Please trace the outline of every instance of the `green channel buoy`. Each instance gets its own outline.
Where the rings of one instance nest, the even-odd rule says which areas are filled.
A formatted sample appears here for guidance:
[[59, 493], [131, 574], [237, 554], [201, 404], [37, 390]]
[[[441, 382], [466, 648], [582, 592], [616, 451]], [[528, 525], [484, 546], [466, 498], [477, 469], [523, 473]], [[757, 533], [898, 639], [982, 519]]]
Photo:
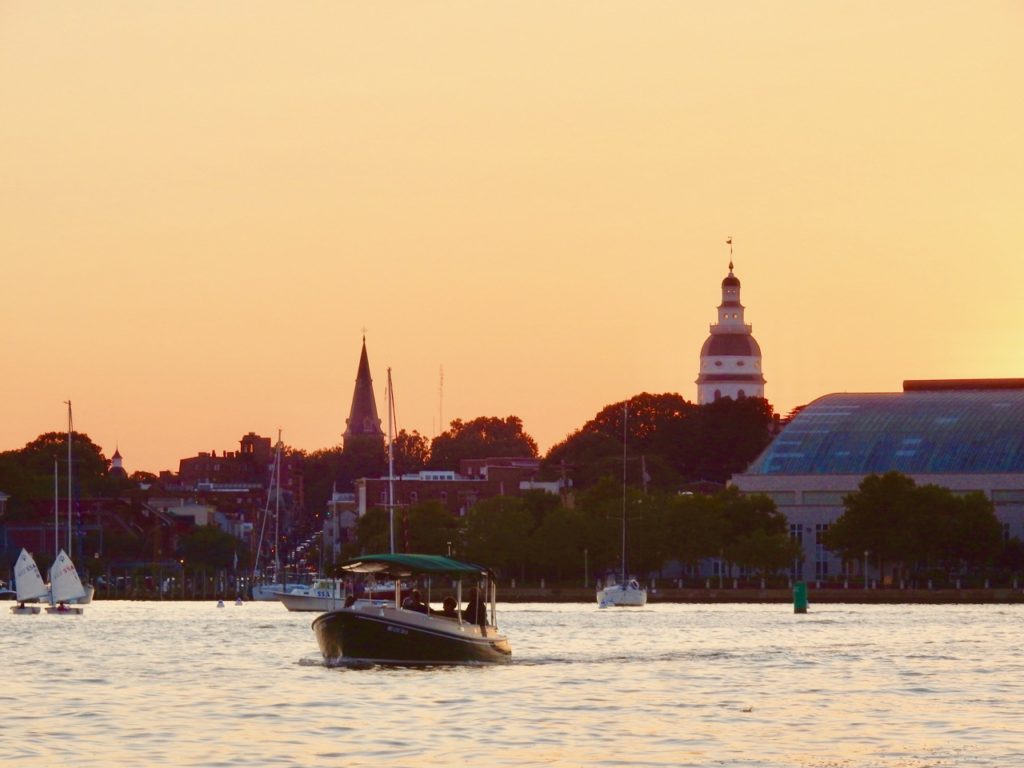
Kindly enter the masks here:
[[806, 583], [801, 581], [794, 584], [793, 591], [793, 597], [794, 613], [801, 614], [807, 613], [808, 605], [808, 593]]

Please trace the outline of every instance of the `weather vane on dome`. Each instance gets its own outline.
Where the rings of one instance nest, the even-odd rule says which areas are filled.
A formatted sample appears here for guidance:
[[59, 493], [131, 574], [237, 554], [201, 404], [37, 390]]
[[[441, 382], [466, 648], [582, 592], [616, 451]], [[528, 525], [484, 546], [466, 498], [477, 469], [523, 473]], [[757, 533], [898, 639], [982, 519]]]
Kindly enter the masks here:
[[733, 269], [733, 240], [732, 236], [728, 236], [726, 242], [730, 248], [730, 256], [729, 269], [731, 273]]

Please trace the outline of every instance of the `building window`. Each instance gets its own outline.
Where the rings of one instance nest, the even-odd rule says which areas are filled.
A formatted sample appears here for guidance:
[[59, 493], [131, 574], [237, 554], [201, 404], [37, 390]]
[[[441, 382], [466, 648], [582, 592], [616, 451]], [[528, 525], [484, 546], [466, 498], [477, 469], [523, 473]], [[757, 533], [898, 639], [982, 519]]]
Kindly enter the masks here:
[[745, 362], [741, 360], [740, 360], [736, 362], [736, 365], [739, 367], [743, 367], [745, 364]]
[[[803, 524], [796, 523], [789, 526], [790, 532], [790, 539], [803, 546]], [[792, 563], [790, 569], [790, 577], [793, 579], [799, 579], [803, 578], [802, 569], [802, 563], [800, 558], [795, 558]]]
[[448, 494], [447, 491], [441, 491], [439, 495], [439, 497], [442, 502], [446, 502], [448, 498]]
[[815, 524], [815, 578], [819, 580], [829, 577], [829, 564], [828, 551], [822, 543], [822, 535], [829, 529], [829, 524]]
[[387, 492], [383, 490], [380, 493], [380, 497], [379, 499], [381, 503], [386, 503], [387, 501]]
[[409, 495], [410, 504], [414, 504], [418, 503], [418, 492], [412, 490]]

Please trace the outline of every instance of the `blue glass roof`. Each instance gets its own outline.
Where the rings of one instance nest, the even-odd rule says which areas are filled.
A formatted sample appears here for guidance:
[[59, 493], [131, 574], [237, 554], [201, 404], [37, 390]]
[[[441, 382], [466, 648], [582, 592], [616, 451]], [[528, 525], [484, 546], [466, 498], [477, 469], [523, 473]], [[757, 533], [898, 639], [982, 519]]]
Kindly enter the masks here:
[[747, 475], [865, 474], [894, 470], [907, 474], [963, 474], [1024, 473], [1024, 390], [922, 391], [879, 394], [832, 394], [812, 402], [794, 418], [746, 471]]

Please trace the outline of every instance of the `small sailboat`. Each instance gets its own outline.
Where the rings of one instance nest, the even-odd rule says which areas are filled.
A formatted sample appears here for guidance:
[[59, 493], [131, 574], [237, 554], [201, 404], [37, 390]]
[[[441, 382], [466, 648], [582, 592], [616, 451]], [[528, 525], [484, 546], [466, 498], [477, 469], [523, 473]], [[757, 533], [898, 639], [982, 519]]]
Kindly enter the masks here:
[[596, 595], [597, 603], [600, 608], [617, 607], [642, 607], [646, 605], [647, 599], [647, 590], [634, 578], [629, 578], [627, 569], [626, 546], [627, 523], [626, 508], [626, 423], [628, 416], [628, 403], [624, 406], [623, 429], [623, 483], [621, 540], [622, 544], [621, 561], [621, 579], [620, 583], [615, 583], [613, 578], [609, 579], [604, 588], [598, 589]]
[[[72, 552], [73, 518], [73, 460], [72, 449], [74, 429], [73, 427], [72, 404], [70, 400], [65, 402], [68, 408], [67, 453], [68, 476], [67, 481], [67, 551]], [[58, 466], [55, 459], [54, 466], [54, 522], [55, 552], [59, 547], [59, 515]], [[82, 605], [91, 603], [96, 588], [91, 584], [82, 584], [80, 580], [81, 594], [65, 601]], [[50, 602], [52, 607], [63, 601], [51, 597]], [[70, 557], [66, 556], [71, 563]], [[78, 579], [77, 572], [75, 578]]]
[[51, 570], [51, 584], [50, 595], [52, 604], [45, 609], [48, 614], [68, 615], [81, 615], [84, 609], [78, 605], [68, 604], [75, 600], [84, 597], [86, 593], [73, 563], [62, 548]]
[[41, 609], [39, 605], [27, 605], [28, 601], [35, 601], [42, 597], [48, 596], [49, 590], [43, 580], [36, 564], [30, 553], [23, 548], [15, 565], [16, 593], [17, 605], [10, 607], [13, 613], [26, 615], [39, 614]]

